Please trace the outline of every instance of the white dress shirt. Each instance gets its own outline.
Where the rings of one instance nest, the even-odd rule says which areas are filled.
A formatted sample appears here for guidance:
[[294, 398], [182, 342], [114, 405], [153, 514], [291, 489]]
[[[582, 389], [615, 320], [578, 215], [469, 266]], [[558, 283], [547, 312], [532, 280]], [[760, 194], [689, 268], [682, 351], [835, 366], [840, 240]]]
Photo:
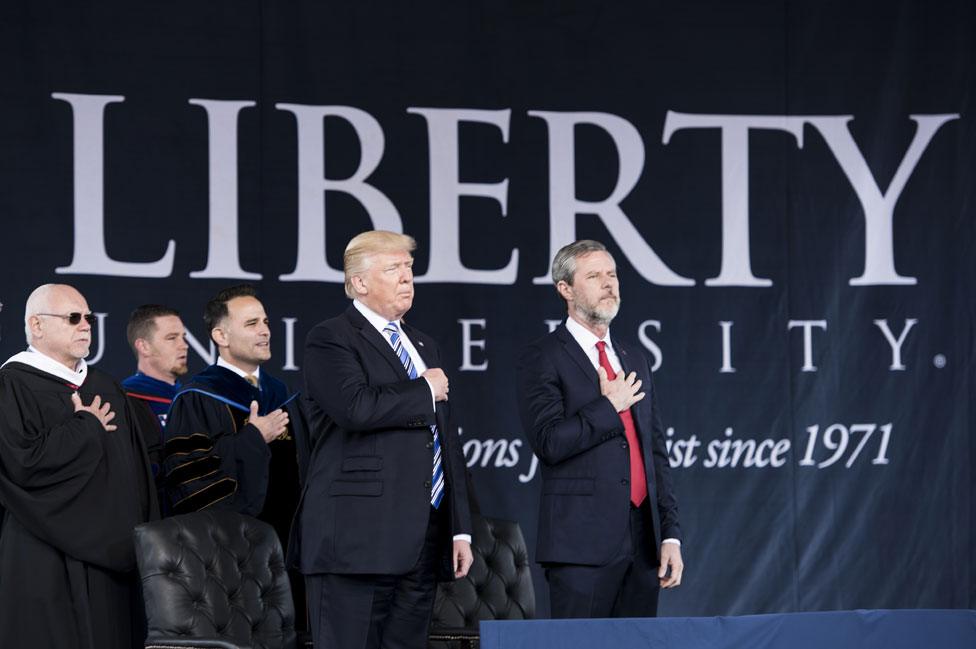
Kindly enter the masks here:
[[[407, 352], [416, 370], [418, 377], [428, 369], [425, 363], [407, 334], [403, 331], [400, 320], [387, 320], [359, 301], [354, 299], [353, 305], [393, 348], [393, 344], [390, 337], [384, 330], [389, 323], [393, 322], [399, 330], [399, 338], [404, 348]], [[431, 393], [432, 409], [436, 411], [436, 402], [433, 387], [424, 376]]]
[[566, 328], [583, 350], [595, 369], [599, 369], [599, 351], [596, 344], [601, 341], [606, 343], [605, 349], [611, 366], [615, 373], [620, 373], [622, 367], [611, 341], [608, 328], [604, 338], [598, 338], [595, 334], [571, 317], [566, 319]]
[[252, 376], [259, 381], [260, 373], [260, 367], [256, 368], [253, 373], [249, 373], [239, 368], [224, 360], [223, 357], [218, 356], [216, 365], [229, 370], [246, 380], [248, 376]]
[[[622, 372], [622, 366], [612, 344], [608, 326], [606, 334], [602, 339], [571, 317], [567, 317], [565, 325], [568, 331], [580, 346], [596, 370], [599, 368], [599, 352], [596, 343], [602, 341], [606, 344], [605, 349], [610, 364], [616, 374]], [[673, 543], [680, 547], [681, 543], [678, 539], [670, 538], [662, 540], [662, 543]]]

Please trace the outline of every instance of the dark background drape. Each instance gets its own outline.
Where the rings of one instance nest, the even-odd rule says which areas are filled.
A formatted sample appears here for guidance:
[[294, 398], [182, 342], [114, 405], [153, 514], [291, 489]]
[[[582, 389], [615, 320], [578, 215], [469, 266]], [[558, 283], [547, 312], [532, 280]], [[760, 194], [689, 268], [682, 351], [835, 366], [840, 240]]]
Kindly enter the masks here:
[[22, 305], [31, 288], [57, 280], [78, 286], [101, 317], [92, 359], [121, 379], [134, 369], [124, 338], [125, 317], [138, 303], [165, 303], [180, 309], [195, 342], [190, 369], [200, 370], [210, 352], [200, 316], [205, 300], [223, 286], [250, 280], [258, 286], [273, 323], [273, 372], [300, 389], [303, 337], [315, 323], [344, 309], [340, 256], [350, 236], [373, 226], [400, 229], [417, 237], [417, 299], [408, 319], [442, 341], [469, 464], [485, 514], [520, 520], [532, 548], [539, 478], [516, 416], [513, 374], [520, 347], [566, 314], [546, 276], [553, 249], [577, 237], [605, 240], [618, 261], [624, 304], [611, 332], [640, 342], [654, 361], [685, 535], [686, 584], [661, 598], [664, 614], [705, 615], [862, 608], [976, 608], [973, 371], [974, 278], [976, 5], [967, 0], [936, 2], [426, 2], [6, 2], [0, 11], [0, 223], [2, 356], [22, 350]]

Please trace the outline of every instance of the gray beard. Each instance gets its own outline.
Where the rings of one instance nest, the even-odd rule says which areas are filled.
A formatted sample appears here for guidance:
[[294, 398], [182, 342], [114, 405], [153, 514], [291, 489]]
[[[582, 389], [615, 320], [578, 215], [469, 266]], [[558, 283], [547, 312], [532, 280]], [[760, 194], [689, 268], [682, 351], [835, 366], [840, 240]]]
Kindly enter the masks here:
[[612, 308], [603, 310], [593, 307], [587, 307], [577, 304], [575, 308], [576, 313], [586, 322], [593, 325], [608, 326], [618, 313], [620, 305], [620, 299]]

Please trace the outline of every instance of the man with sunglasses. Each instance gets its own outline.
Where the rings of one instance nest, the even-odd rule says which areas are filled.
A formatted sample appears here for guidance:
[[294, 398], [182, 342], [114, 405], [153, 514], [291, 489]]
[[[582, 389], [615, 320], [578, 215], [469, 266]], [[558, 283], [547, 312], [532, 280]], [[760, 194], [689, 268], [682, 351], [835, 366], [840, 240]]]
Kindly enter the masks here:
[[122, 649], [140, 645], [146, 633], [132, 539], [133, 527], [156, 516], [155, 494], [145, 449], [120, 386], [111, 377], [86, 365], [95, 318], [82, 294], [68, 285], [45, 285], [36, 289], [27, 300], [24, 317], [29, 350], [16, 354], [0, 367], [0, 502], [7, 511], [0, 529], [0, 647], [27, 647], [47, 649]]

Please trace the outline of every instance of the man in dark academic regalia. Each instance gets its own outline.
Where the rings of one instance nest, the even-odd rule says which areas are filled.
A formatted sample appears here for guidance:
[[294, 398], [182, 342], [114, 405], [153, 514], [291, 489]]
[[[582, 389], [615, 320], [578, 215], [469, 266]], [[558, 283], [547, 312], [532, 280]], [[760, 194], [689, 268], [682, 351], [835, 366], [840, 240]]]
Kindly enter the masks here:
[[121, 387], [107, 375], [86, 366], [95, 318], [82, 294], [68, 285], [43, 285], [28, 297], [25, 320], [29, 350], [15, 355], [0, 368], [0, 503], [6, 511], [0, 531], [0, 647], [15, 649], [128, 649], [141, 645], [145, 635], [145, 621], [132, 541], [133, 527], [155, 516], [156, 504], [149, 465], [140, 432], [136, 428]]
[[157, 486], [157, 493], [162, 494], [161, 457], [163, 438], [163, 430], [171, 403], [181, 386], [179, 379], [187, 373], [187, 358], [188, 346], [185, 339], [186, 331], [178, 312], [172, 308], [160, 305], [150, 304], [138, 307], [131, 313], [127, 326], [127, 340], [137, 359], [137, 372], [121, 382], [132, 405], [134, 414], [145, 436], [144, 440]]
[[[192, 378], [174, 397], [165, 428], [164, 464], [170, 512], [177, 514], [213, 507], [230, 509], [262, 519], [275, 527], [284, 548], [287, 544], [289, 530], [299, 497], [299, 469], [294, 431], [303, 421], [296, 396], [260, 366], [271, 358], [269, 320], [252, 286], [244, 285], [223, 290], [206, 305], [204, 321], [219, 352], [218, 362]], [[301, 578], [292, 579], [300, 628], [305, 609]]]

